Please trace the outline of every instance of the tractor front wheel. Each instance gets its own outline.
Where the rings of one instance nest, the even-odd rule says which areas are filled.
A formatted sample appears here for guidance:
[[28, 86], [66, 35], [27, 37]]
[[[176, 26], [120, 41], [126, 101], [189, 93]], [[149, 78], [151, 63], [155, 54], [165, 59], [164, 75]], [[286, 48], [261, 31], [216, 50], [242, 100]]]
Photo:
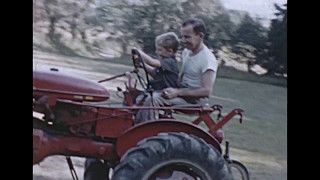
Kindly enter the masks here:
[[174, 179], [189, 180], [232, 180], [233, 178], [227, 163], [220, 153], [216, 149], [209, 145], [201, 139], [197, 137], [183, 133], [161, 133], [157, 136], [147, 138], [139, 142], [136, 148], [129, 149], [121, 159], [120, 164], [115, 168], [112, 179], [115, 180], [155, 180], [159, 179], [166, 180]]
[[250, 180], [250, 178], [249, 173], [247, 169], [243, 164], [238, 161], [234, 160], [230, 160], [229, 163], [229, 165], [231, 169], [234, 179], [239, 180]]
[[84, 178], [84, 180], [109, 180], [109, 172], [110, 168], [106, 164], [102, 162], [98, 159], [92, 158], [87, 158], [85, 161]]

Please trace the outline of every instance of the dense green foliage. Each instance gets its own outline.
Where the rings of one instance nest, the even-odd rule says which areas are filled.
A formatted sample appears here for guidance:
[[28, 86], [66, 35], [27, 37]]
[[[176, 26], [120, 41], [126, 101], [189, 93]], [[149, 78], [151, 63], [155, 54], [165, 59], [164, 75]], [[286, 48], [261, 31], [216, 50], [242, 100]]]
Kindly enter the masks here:
[[[276, 11], [277, 18], [272, 20], [271, 27], [268, 33], [268, 40], [270, 44], [268, 48], [269, 55], [271, 59], [265, 66], [268, 70], [269, 68], [269, 73], [287, 73], [287, 10], [288, 9], [284, 8], [279, 7], [281, 6], [275, 5], [277, 12]], [[284, 6], [287, 7], [286, 3]]]
[[[67, 55], [79, 55], [91, 57], [97, 57], [97, 52], [101, 52], [108, 53], [111, 48], [119, 54], [125, 54], [129, 52], [130, 47], [138, 45], [142, 47], [147, 53], [154, 54], [155, 49], [154, 40], [156, 36], [162, 33], [170, 31], [176, 32], [179, 35], [181, 23], [186, 19], [190, 17], [197, 17], [203, 19], [206, 25], [206, 30], [205, 43], [216, 53], [224, 47], [228, 47], [232, 53], [237, 54], [235, 60], [244, 62], [248, 64], [248, 71], [253, 72], [249, 69], [256, 64], [261, 66], [268, 70], [268, 74], [273, 75], [278, 74], [282, 75], [287, 73], [287, 14], [286, 5], [282, 7], [275, 5], [277, 18], [273, 19], [269, 29], [265, 28], [257, 21], [247, 14], [241, 13], [231, 17], [231, 12], [225, 9], [221, 4], [219, 0], [204, 0], [200, 1], [196, 0], [156, 0], [134, 1], [122, 0], [114, 1], [92, 0], [81, 0], [75, 2], [71, 2], [64, 0], [34, 0], [34, 27], [39, 34], [46, 32], [44, 36], [51, 45], [51, 46]], [[236, 24], [233, 18], [236, 16], [239, 22]], [[43, 26], [47, 26], [47, 30], [41, 30]], [[225, 57], [227, 61], [229, 57]], [[41, 46], [37, 44], [34, 46]]]

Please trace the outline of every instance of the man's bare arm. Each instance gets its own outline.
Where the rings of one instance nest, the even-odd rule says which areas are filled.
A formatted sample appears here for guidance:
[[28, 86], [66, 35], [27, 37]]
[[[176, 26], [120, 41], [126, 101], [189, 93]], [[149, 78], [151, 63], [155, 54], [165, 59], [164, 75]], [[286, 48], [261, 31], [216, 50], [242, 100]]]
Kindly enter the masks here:
[[179, 89], [173, 88], [167, 88], [163, 90], [167, 92], [165, 96], [165, 97], [170, 98], [179, 97], [177, 96], [183, 97], [187, 96], [192, 97], [209, 97], [211, 94], [214, 81], [214, 71], [212, 70], [208, 70], [204, 73], [202, 81], [202, 87], [200, 88], [183, 88]]

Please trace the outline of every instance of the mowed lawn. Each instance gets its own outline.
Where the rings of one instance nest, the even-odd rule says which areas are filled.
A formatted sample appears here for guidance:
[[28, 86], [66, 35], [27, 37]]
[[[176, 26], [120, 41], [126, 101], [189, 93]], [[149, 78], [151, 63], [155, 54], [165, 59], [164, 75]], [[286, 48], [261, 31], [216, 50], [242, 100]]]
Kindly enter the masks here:
[[221, 104], [223, 107], [223, 112], [227, 113], [235, 108], [240, 108], [244, 110], [244, 116], [242, 124], [240, 124], [237, 116], [224, 126], [226, 139], [230, 140], [232, 146], [242, 149], [257, 152], [261, 152], [273, 155], [282, 160], [287, 159], [287, 88], [265, 84], [230, 79], [218, 78], [214, 87], [213, 97], [211, 99], [212, 104]]

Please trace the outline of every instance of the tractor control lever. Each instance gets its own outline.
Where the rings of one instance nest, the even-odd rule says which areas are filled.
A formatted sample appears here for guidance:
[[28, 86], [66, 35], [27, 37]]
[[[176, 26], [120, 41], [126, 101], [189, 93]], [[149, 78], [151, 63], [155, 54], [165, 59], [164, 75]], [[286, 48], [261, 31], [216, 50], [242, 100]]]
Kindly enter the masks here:
[[225, 144], [225, 151], [224, 160], [225, 158], [228, 162], [229, 158], [229, 142], [227, 139], [225, 142], [226, 146]]
[[214, 110], [212, 111], [217, 111], [215, 110], [219, 111], [218, 116], [217, 114], [218, 118], [217, 117], [218, 121], [222, 116], [222, 112], [221, 114], [222, 110], [222, 106], [220, 105], [214, 105], [210, 107]]
[[235, 114], [238, 114], [240, 116], [239, 121], [241, 123], [242, 123], [243, 117], [243, 110], [241, 109], [235, 109]]
[[73, 180], [78, 180], [78, 177], [75, 170], [72, 162], [70, 156], [66, 156], [66, 160], [67, 160], [70, 171], [72, 176]]
[[225, 124], [230, 120], [231, 120], [233, 116], [238, 115], [240, 116], [240, 123], [242, 123], [242, 113], [245, 112], [241, 109], [235, 109], [233, 110], [228, 114], [220, 121], [213, 127], [209, 129], [210, 134], [213, 134]]
[[126, 72], [118, 75], [113, 76], [109, 78], [98, 81], [98, 83], [100, 83], [111, 80], [115, 79], [119, 77], [125, 76], [129, 76], [129, 74], [134, 73], [135, 73], [139, 70], [134, 69], [136, 70]]

